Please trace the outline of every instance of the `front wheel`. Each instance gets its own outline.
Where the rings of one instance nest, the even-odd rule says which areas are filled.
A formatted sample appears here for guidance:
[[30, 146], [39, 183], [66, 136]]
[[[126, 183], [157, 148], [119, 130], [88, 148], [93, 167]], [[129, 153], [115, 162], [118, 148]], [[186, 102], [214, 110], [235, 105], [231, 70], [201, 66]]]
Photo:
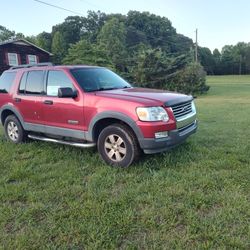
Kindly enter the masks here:
[[102, 130], [99, 136], [97, 144], [98, 150], [103, 160], [110, 165], [120, 167], [127, 167], [131, 165], [139, 156], [140, 150], [135, 136], [128, 127], [120, 124], [113, 124], [108, 126]]
[[20, 143], [26, 141], [27, 137], [26, 131], [23, 128], [21, 124], [18, 119], [13, 115], [11, 115], [7, 117], [4, 123], [5, 135], [7, 138], [9, 140], [14, 143]]

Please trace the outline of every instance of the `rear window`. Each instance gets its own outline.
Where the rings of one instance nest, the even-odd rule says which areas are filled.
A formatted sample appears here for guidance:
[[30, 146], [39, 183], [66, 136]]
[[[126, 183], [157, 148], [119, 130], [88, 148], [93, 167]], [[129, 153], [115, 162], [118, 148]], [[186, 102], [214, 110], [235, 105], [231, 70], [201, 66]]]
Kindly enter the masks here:
[[14, 82], [16, 76], [16, 72], [6, 72], [2, 74], [0, 78], [0, 93], [9, 93], [12, 86]]

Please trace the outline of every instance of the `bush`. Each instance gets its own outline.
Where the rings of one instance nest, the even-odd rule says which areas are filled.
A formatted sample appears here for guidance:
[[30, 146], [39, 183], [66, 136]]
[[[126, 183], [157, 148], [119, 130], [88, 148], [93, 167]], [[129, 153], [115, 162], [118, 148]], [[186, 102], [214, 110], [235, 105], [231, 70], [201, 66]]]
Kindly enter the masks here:
[[165, 84], [164, 88], [175, 91], [181, 92], [187, 94], [201, 94], [205, 93], [209, 90], [209, 86], [206, 85], [206, 73], [201, 65], [197, 63], [192, 63], [188, 65], [183, 69], [178, 71], [174, 74], [170, 76], [169, 77], [166, 84]]

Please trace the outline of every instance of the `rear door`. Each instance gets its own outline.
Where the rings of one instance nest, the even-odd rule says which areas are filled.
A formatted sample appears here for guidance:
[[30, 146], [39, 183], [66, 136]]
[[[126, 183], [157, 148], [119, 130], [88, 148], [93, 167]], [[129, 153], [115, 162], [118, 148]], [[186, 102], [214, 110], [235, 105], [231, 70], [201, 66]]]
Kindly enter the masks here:
[[41, 103], [42, 99], [42, 95], [44, 95], [44, 81], [45, 71], [41, 70], [34, 70], [28, 71], [23, 73], [20, 83], [18, 91], [14, 94], [13, 98], [15, 103], [15, 107], [17, 107], [23, 118], [26, 123], [29, 123], [29, 125], [36, 124], [43, 124], [42, 117], [42, 105]]
[[[83, 130], [84, 128], [83, 124], [84, 120], [83, 113], [83, 103], [80, 92], [76, 98], [58, 98], [58, 88], [68, 87], [74, 90], [76, 89], [74, 85], [73, 80], [69, 77], [65, 71], [61, 70], [48, 70], [46, 78], [46, 95], [42, 98], [43, 112], [43, 117], [44, 123], [47, 128], [47, 132], [54, 131], [53, 133], [62, 134], [62, 128], [68, 129], [79, 130]], [[50, 130], [52, 126], [55, 130]]]

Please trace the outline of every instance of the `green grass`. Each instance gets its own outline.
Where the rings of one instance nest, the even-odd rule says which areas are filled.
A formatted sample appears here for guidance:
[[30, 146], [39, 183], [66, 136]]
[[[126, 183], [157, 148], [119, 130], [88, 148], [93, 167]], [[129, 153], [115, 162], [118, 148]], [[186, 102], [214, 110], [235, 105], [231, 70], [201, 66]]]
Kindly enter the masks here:
[[35, 142], [16, 146], [6, 142], [1, 128], [0, 137], [0, 249], [34, 249], [55, 248], [66, 249], [163, 249], [215, 249], [250, 249], [250, 226], [250, 154], [250, 77], [208, 77], [208, 83], [211, 87], [209, 93], [196, 100], [199, 117], [199, 131], [179, 147], [166, 153], [152, 156], [146, 156], [137, 164], [128, 169], [114, 169], [104, 164], [94, 150], [85, 150], [47, 143]]

